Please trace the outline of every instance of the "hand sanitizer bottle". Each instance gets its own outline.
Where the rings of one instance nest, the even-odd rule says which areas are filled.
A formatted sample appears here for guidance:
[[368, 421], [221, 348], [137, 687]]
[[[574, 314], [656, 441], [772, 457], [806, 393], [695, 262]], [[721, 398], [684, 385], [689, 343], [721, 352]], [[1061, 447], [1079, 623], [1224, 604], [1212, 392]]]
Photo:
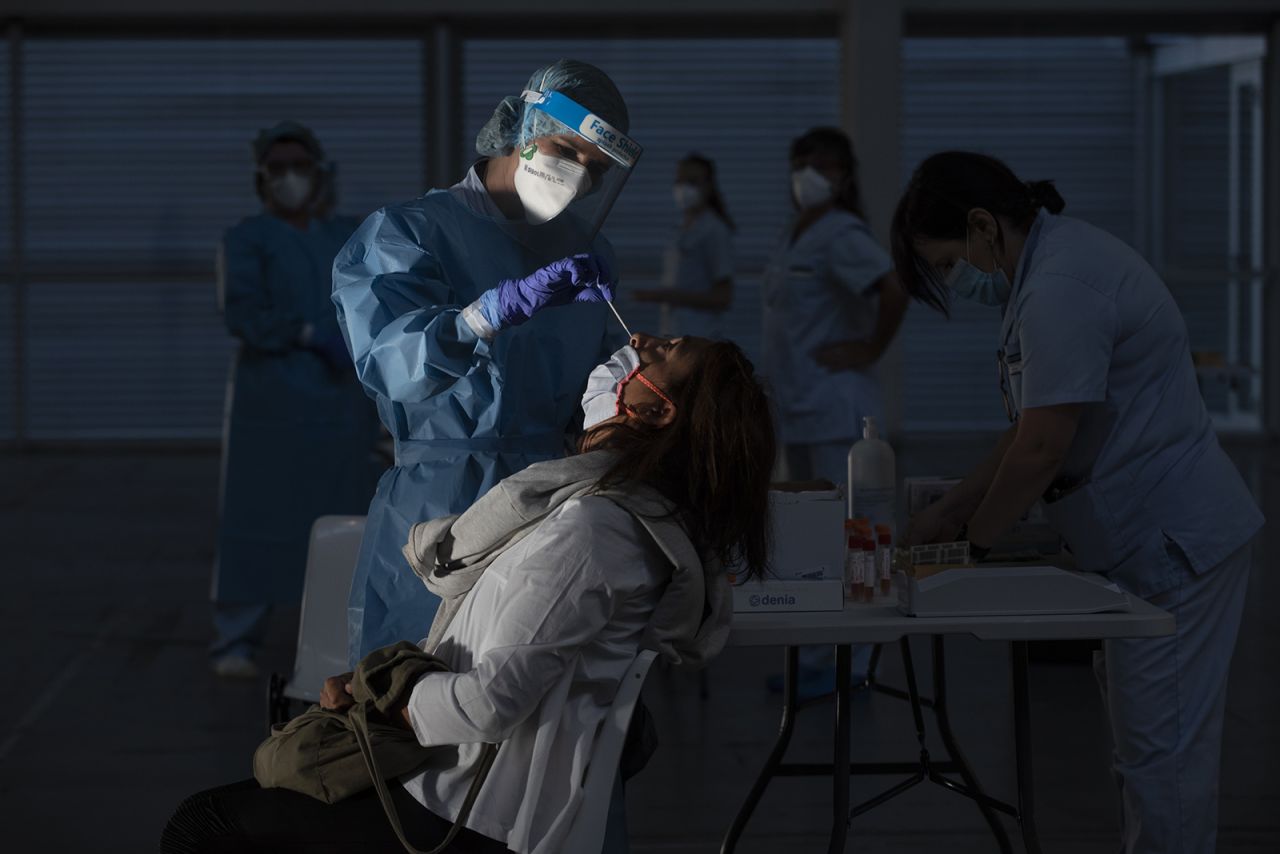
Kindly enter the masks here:
[[869, 416], [864, 418], [863, 439], [855, 443], [849, 451], [847, 464], [849, 517], [863, 516], [869, 518], [873, 526], [883, 524], [894, 528], [896, 513], [896, 480], [895, 455], [889, 443], [880, 438], [876, 418]]

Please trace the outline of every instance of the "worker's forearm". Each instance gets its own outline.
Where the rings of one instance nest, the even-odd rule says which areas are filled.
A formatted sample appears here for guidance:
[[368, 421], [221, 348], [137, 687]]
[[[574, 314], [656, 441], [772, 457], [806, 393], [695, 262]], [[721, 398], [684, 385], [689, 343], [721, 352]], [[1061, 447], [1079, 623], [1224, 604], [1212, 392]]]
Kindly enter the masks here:
[[1039, 445], [1033, 439], [1020, 441], [1015, 439], [1009, 447], [988, 490], [968, 522], [968, 540], [988, 548], [1000, 539], [1046, 491], [1060, 470], [1063, 458]]
[[972, 517], [994, 481], [1001, 464], [1016, 436], [1016, 425], [1010, 427], [1000, 438], [995, 447], [981, 463], [966, 477], [946, 494], [942, 500], [948, 515], [965, 521]]

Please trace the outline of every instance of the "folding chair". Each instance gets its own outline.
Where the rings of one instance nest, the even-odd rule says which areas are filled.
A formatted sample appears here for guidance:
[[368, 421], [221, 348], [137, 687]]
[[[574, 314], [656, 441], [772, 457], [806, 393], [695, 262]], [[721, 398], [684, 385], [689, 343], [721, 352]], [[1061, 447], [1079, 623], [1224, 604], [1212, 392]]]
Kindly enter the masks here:
[[322, 516], [314, 522], [310, 536], [297, 647], [293, 672], [287, 679], [280, 673], [271, 674], [268, 695], [268, 724], [288, 721], [292, 702], [317, 703], [325, 678], [348, 671], [347, 642], [347, 607], [349, 591], [357, 560], [366, 520], [364, 516]]
[[639, 653], [626, 674], [597, 736], [594, 747], [583, 781], [583, 799], [560, 854], [600, 854], [603, 846], [610, 804], [629, 725], [639, 699], [643, 684], [657, 653], [649, 649]]

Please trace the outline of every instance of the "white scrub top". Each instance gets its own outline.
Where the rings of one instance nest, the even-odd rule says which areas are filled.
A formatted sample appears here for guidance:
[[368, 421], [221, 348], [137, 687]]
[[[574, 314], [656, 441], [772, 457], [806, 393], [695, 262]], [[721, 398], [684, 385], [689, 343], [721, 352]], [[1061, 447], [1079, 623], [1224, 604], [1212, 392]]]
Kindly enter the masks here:
[[[1146, 597], [1172, 588], [1187, 565], [1198, 575], [1227, 559], [1259, 530], [1264, 519], [1233, 463], [1219, 445], [1197, 384], [1183, 317], [1163, 281], [1141, 256], [1119, 239], [1082, 221], [1041, 212], [1030, 230], [1018, 267], [1001, 334], [1002, 371], [1014, 411], [1070, 403], [1086, 404], [1075, 439], [1045, 506], [1050, 521], [1066, 540], [1082, 569], [1106, 574], [1135, 594]], [[1169, 540], [1186, 555], [1186, 562], [1170, 558]]]
[[788, 444], [811, 444], [850, 439], [861, 435], [863, 416], [880, 415], [880, 390], [874, 367], [866, 371], [832, 371], [818, 364], [813, 353], [824, 344], [867, 338], [874, 332], [878, 314], [878, 294], [873, 285], [892, 270], [891, 257], [876, 241], [864, 221], [844, 209], [832, 209], [792, 242], [789, 227], [766, 273], [763, 284], [763, 330], [764, 368], [777, 409], [782, 440]]
[[[704, 210], [697, 215], [689, 225], [678, 227], [665, 253], [662, 282], [663, 287], [694, 293], [707, 293], [716, 282], [732, 277], [733, 271], [732, 233], [727, 224], [711, 210]], [[694, 336], [716, 339], [724, 338], [722, 321], [724, 312], [673, 306], [663, 306], [662, 333], [671, 336]]]
[[432, 812], [453, 821], [460, 811], [483, 742], [503, 742], [466, 825], [520, 853], [558, 851], [579, 809], [581, 783], [599, 727], [638, 648], [670, 574], [670, 565], [632, 515], [604, 497], [590, 496], [566, 502], [481, 574], [435, 650], [456, 672], [428, 674], [414, 687], [408, 708], [415, 733], [421, 745], [459, 745], [423, 772], [403, 779], [406, 789]]

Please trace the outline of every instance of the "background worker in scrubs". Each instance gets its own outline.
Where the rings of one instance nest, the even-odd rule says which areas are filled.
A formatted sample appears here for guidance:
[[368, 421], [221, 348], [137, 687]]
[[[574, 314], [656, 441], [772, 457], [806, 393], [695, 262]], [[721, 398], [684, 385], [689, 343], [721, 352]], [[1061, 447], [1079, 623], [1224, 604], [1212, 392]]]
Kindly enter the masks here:
[[632, 298], [638, 301], [657, 302], [663, 305], [662, 331], [664, 335], [693, 336], [712, 339], [724, 338], [723, 317], [732, 305], [733, 287], [733, 223], [718, 185], [713, 161], [697, 154], [689, 154], [678, 163], [672, 197], [681, 215], [681, 221], [664, 255], [662, 289], [632, 291]]
[[[624, 340], [602, 301], [612, 298], [611, 249], [594, 234], [619, 186], [615, 182], [639, 153], [627, 136], [627, 108], [612, 81], [593, 65], [563, 60], [534, 73], [520, 94], [503, 99], [475, 142], [481, 158], [457, 185], [373, 213], [335, 260], [333, 296], [362, 380], [396, 442], [396, 465], [382, 476], [372, 503], [349, 599], [348, 650], [353, 663], [372, 650], [401, 639], [423, 637], [439, 602], [409, 569], [401, 551], [413, 523], [463, 511], [496, 482], [534, 462], [564, 454], [567, 435], [578, 427], [578, 407], [587, 375]], [[608, 152], [576, 132], [577, 128], [598, 129]], [[580, 200], [598, 205], [587, 219], [569, 205]]]
[[916, 541], [969, 540], [981, 555], [1042, 495], [1049, 520], [1066, 540], [1081, 570], [1096, 572], [1176, 616], [1176, 635], [1166, 638], [1107, 641], [1096, 665], [1111, 721], [1123, 808], [1124, 851], [1211, 854], [1216, 842], [1218, 766], [1228, 671], [1239, 626], [1250, 565], [1249, 542], [1264, 522], [1257, 506], [1217, 439], [1198, 389], [1183, 318], [1162, 280], [1142, 258], [1120, 240], [1081, 221], [1059, 216], [1065, 202], [1049, 182], [1025, 184], [998, 160], [976, 154], [948, 151], [920, 165], [896, 211], [893, 228], [894, 261], [911, 294], [944, 312], [953, 294], [999, 308], [1004, 313], [998, 341], [1002, 383], [1012, 424], [988, 459], [940, 501], [916, 517], [910, 537]]
[[862, 417], [881, 414], [881, 397], [874, 367], [895, 336], [908, 301], [898, 284], [888, 253], [876, 242], [863, 218], [855, 155], [849, 138], [837, 128], [816, 128], [793, 141], [790, 151], [792, 196], [798, 213], [770, 264], [764, 280], [764, 366], [777, 406], [788, 478], [795, 480], [824, 479], [844, 485], [849, 447], [862, 433]]
[[[767, 270], [763, 285], [763, 364], [776, 404], [786, 478], [797, 481], [824, 479], [843, 487], [847, 479], [847, 457], [851, 444], [861, 436], [864, 416], [881, 417], [881, 397], [875, 366], [898, 330], [909, 299], [899, 287], [888, 253], [876, 242], [863, 217], [855, 154], [848, 136], [836, 128], [815, 128], [792, 142], [790, 153], [792, 199], [798, 212]], [[830, 647], [807, 647], [802, 651], [799, 690], [804, 697], [834, 690], [834, 657]], [[855, 650], [854, 673], [865, 673], [872, 647]], [[782, 690], [780, 674], [769, 679], [771, 689]]]
[[358, 383], [329, 299], [332, 260], [355, 228], [355, 219], [321, 215], [322, 197], [331, 194], [324, 151], [312, 132], [300, 125], [286, 121], [260, 133], [253, 143], [256, 188], [265, 210], [227, 231], [219, 252], [219, 295], [226, 325], [239, 344], [233, 363], [225, 431], [220, 527], [213, 587], [216, 638], [212, 649], [215, 671], [224, 676], [253, 676], [257, 671], [252, 659], [263, 637], [270, 606], [300, 601], [310, 526], [319, 515], [363, 513], [373, 489], [376, 470], [370, 459], [377, 432], [376, 414]]

